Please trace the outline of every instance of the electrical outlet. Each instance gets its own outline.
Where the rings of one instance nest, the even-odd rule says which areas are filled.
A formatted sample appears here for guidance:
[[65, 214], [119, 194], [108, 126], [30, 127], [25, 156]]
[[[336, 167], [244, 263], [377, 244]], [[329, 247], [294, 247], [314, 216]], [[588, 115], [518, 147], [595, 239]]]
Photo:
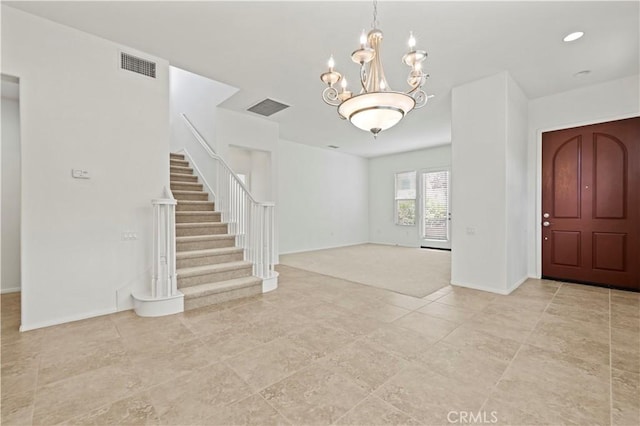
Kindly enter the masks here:
[[123, 232], [122, 235], [122, 240], [127, 241], [133, 241], [138, 239], [137, 233], [135, 232]]
[[472, 236], [476, 234], [476, 228], [474, 227], [467, 227], [466, 230], [466, 234]]

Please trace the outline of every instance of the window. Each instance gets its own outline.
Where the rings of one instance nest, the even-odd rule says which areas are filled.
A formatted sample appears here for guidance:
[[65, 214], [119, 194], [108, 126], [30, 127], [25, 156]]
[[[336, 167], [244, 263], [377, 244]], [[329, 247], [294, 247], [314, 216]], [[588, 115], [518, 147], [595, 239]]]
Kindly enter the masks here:
[[424, 239], [439, 241], [449, 241], [449, 171], [445, 170], [429, 172], [423, 174], [424, 208], [424, 226], [423, 235]]
[[416, 209], [416, 171], [409, 172], [397, 173], [395, 176], [395, 223], [398, 225], [415, 225]]

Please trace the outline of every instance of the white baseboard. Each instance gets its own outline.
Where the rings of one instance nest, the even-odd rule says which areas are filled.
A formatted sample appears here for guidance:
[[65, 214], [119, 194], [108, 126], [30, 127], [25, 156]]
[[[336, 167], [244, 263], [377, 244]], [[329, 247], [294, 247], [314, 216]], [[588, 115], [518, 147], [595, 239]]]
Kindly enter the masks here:
[[511, 293], [527, 280], [530, 277], [526, 276], [521, 279], [506, 289], [497, 289], [497, 288], [480, 285], [469, 283], [465, 283], [451, 280], [451, 284], [457, 286], [469, 288], [493, 293], [503, 295], [508, 295]]
[[420, 248], [420, 246], [416, 244], [412, 245], [408, 244], [390, 243], [386, 242], [379, 242], [373, 241], [366, 244], [370, 244], [379, 245], [394, 247], [414, 248]]
[[508, 293], [506, 294], [509, 294], [515, 290], [521, 285], [525, 282], [530, 278], [529, 276], [525, 276], [513, 284], [508, 288]]
[[135, 312], [138, 316], [145, 317], [157, 317], [176, 314], [179, 313], [184, 312], [184, 296], [179, 290], [176, 295], [163, 298], [152, 298], [148, 295], [132, 294]]
[[277, 289], [278, 285], [278, 278], [279, 274], [278, 272], [274, 272], [274, 276], [268, 279], [263, 279], [262, 290], [263, 288], [263, 293], [266, 293], [274, 290]]
[[370, 242], [366, 242], [352, 243], [347, 244], [332, 246], [325, 246], [316, 248], [312, 248], [294, 251], [282, 252], [279, 253], [280, 257], [282, 255], [292, 254], [303, 253], [321, 250], [325, 250], [339, 248], [349, 247], [366, 244], [370, 244]]
[[7, 288], [4, 288], [0, 290], [0, 294], [14, 293], [19, 292], [21, 291], [21, 287], [11, 287]]
[[134, 309], [134, 300], [132, 296], [132, 286], [126, 286], [117, 290], [116, 291], [116, 310], [121, 311]]
[[26, 325], [22, 324], [20, 327], [20, 332], [27, 331], [72, 322], [115, 313], [118, 310], [111, 308], [110, 309], [88, 312], [76, 315], [45, 321], [40, 322]]

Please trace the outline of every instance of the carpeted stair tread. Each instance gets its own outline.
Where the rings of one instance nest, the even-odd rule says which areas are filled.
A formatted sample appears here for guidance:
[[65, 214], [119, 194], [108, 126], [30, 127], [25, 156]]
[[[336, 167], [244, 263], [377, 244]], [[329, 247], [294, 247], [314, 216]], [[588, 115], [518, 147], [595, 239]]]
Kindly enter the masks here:
[[252, 276], [248, 277], [239, 278], [218, 282], [203, 284], [184, 288], [180, 290], [184, 295], [185, 299], [188, 299], [202, 297], [213, 294], [221, 293], [252, 286], [261, 285], [262, 279]]
[[178, 202], [187, 200], [191, 201], [192, 200], [207, 201], [209, 197], [208, 193], [200, 191], [183, 191], [172, 189], [172, 193]]
[[193, 168], [186, 166], [170, 166], [170, 173], [177, 173], [188, 174], [193, 175]]
[[220, 255], [239, 253], [243, 253], [243, 249], [238, 247], [224, 247], [220, 248], [197, 250], [178, 252], [175, 258], [180, 259], [195, 258], [200, 257]]
[[211, 273], [229, 271], [246, 268], [248, 267], [252, 267], [252, 263], [245, 261], [235, 261], [237, 262], [232, 262], [202, 266], [192, 267], [179, 269], [176, 271], [179, 278], [183, 278], [196, 276], [203, 275]]
[[[191, 205], [214, 205], [214, 201], [194, 200], [178, 200], [178, 204]], [[177, 191], [172, 191], [175, 192], [179, 192]]]
[[198, 191], [180, 190], [172, 190], [173, 195], [178, 194], [203, 194], [203, 191]]
[[231, 238], [235, 239], [235, 235], [229, 234], [211, 234], [213, 235], [191, 236], [176, 237], [176, 242], [184, 242], [203, 241], [212, 240], [231, 239]]
[[212, 227], [223, 227], [229, 225], [225, 222], [196, 222], [192, 223], [176, 223], [176, 229], [181, 228], [185, 229], [186, 228]]
[[[172, 181], [174, 182], [169, 182], [173, 185], [181, 185], [189, 187], [200, 188], [202, 188], [202, 184], [201, 183], [193, 182], [185, 182], [179, 181], [181, 182]], [[197, 192], [201, 192], [203, 191], [199, 191]]]
[[186, 216], [220, 216], [221, 214], [220, 212], [212, 211], [176, 211], [175, 215]]
[[175, 177], [184, 177], [195, 178], [195, 176], [191, 173], [172, 173], [174, 172], [170, 173], [170, 178]]

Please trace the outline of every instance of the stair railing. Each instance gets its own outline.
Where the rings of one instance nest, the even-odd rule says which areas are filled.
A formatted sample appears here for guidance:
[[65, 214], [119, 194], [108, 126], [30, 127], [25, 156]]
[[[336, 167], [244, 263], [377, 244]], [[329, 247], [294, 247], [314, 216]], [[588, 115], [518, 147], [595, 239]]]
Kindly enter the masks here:
[[194, 137], [202, 146], [210, 158], [216, 162], [214, 182], [213, 194], [217, 210], [221, 212], [223, 221], [229, 225], [229, 233], [236, 235], [236, 245], [244, 249], [244, 258], [253, 264], [253, 275], [265, 280], [273, 278], [278, 275], [275, 271], [276, 256], [275, 239], [275, 204], [271, 202], [259, 202], [254, 199], [245, 185], [222, 158], [213, 151], [207, 142], [185, 114], [181, 114], [186, 125]]
[[175, 210], [177, 202], [169, 188], [164, 188], [163, 198], [152, 200], [153, 210], [153, 257], [152, 276], [151, 297], [154, 299], [159, 299], [171, 297], [177, 295], [176, 250], [175, 219]]

